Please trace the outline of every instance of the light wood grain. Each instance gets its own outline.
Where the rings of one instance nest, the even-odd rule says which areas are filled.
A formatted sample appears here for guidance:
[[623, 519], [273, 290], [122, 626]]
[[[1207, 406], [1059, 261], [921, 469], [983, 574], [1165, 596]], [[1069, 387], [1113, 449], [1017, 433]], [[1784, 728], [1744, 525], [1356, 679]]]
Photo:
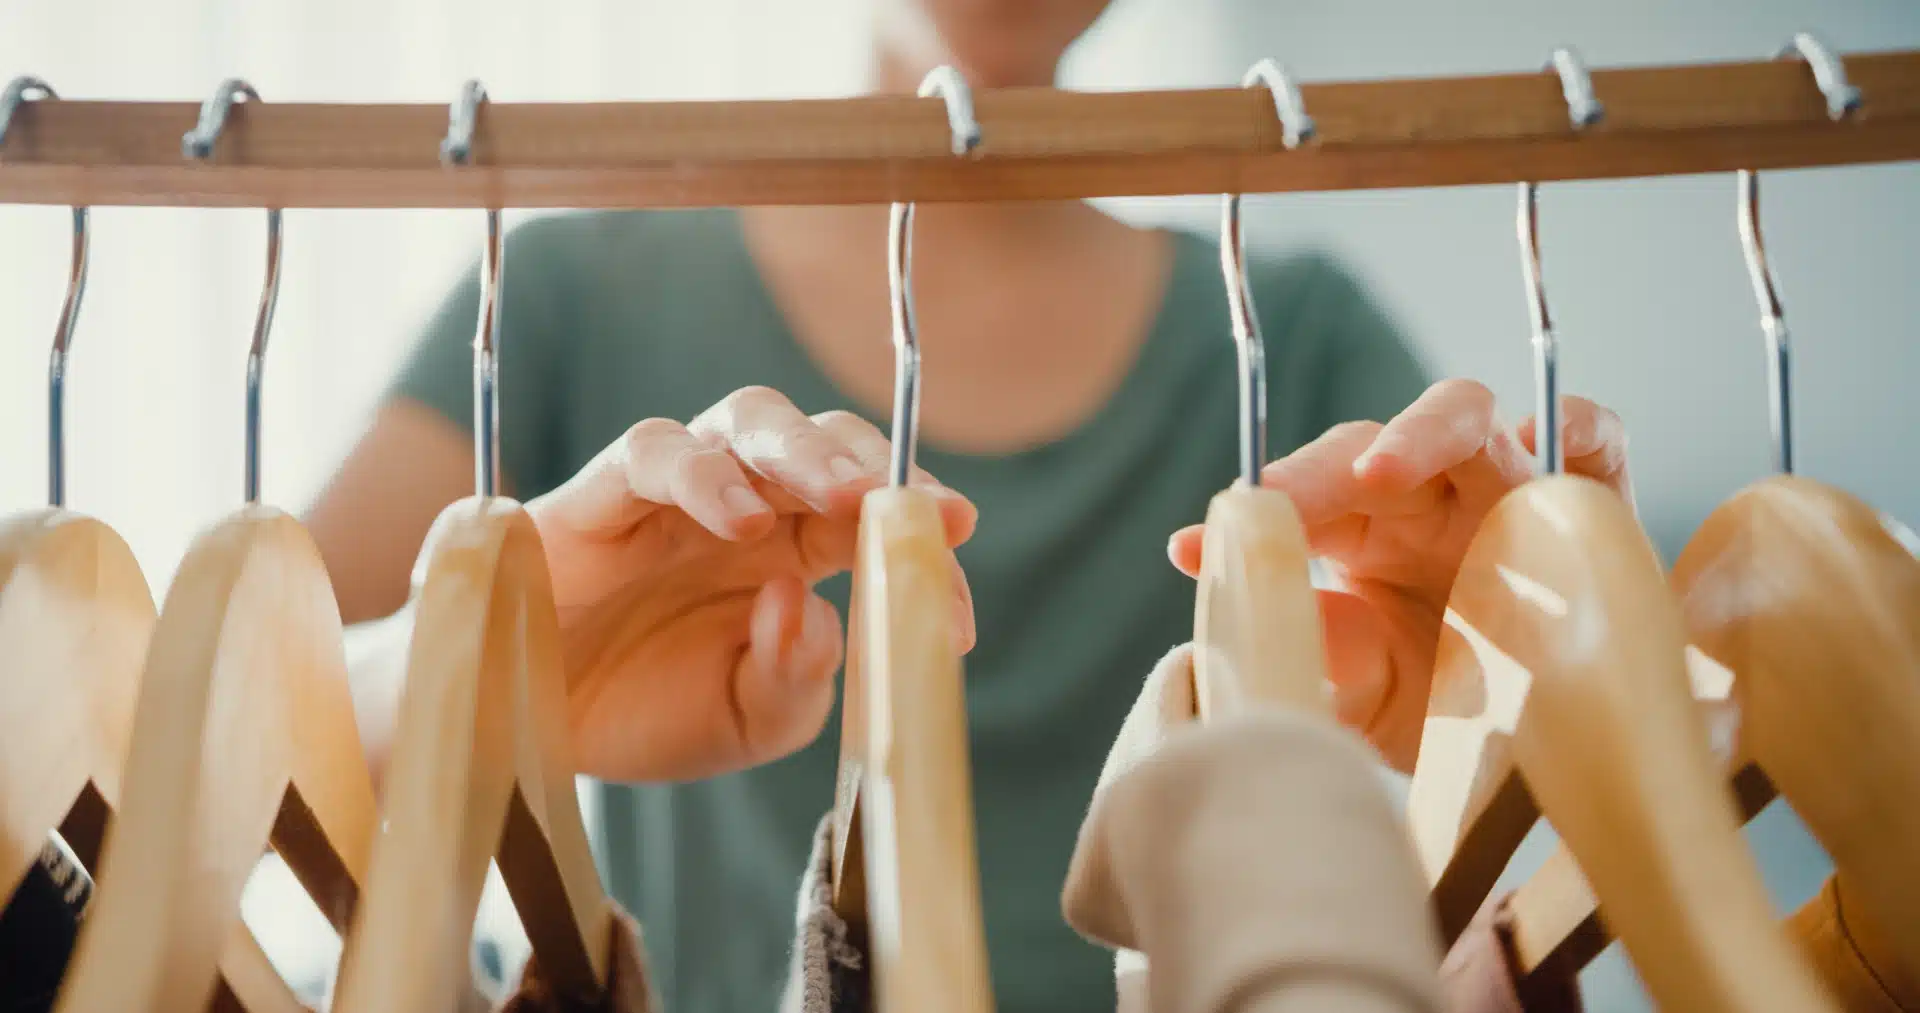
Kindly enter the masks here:
[[[869, 729], [866, 682], [867, 660], [866, 618], [869, 580], [862, 567], [856, 566], [852, 575], [847, 624], [847, 647], [842, 677], [841, 720], [834, 803], [829, 832], [829, 893], [834, 912], [847, 924], [857, 946], [865, 947], [868, 924], [861, 790], [867, 771], [867, 740]], [[866, 521], [863, 513], [856, 544], [864, 544]]]
[[[1810, 970], [1777, 929], [1754, 862], [1739, 838], [1737, 818], [1690, 693], [1681, 610], [1627, 504], [1604, 486], [1578, 477], [1553, 477], [1524, 485], [1500, 501], [1476, 534], [1454, 586], [1436, 667], [1433, 695], [1409, 806], [1418, 848], [1435, 882], [1444, 884], [1458, 861], [1473, 874], [1434, 898], [1450, 939], [1488, 891], [1538, 810], [1544, 812], [1590, 879], [1641, 978], [1660, 1008], [1693, 1011], [1815, 1011], [1833, 1008]], [[1473, 835], [1475, 819], [1501, 824], [1480, 840]]]
[[1196, 593], [1194, 668], [1195, 694], [1200, 719], [1209, 721], [1254, 707], [1278, 707], [1332, 717], [1317, 599], [1308, 567], [1309, 548], [1296, 511], [1287, 496], [1275, 490], [1236, 485], [1217, 494], [1210, 503], [1204, 530], [1201, 568]]
[[348, 689], [339, 616], [319, 554], [302, 526], [278, 510], [254, 505], [196, 538], [181, 564], [148, 644], [126, 763], [122, 807], [109, 829], [100, 877], [57, 1008], [65, 1012], [197, 1010], [214, 993], [216, 965], [238, 922], [240, 889], [270, 840], [329, 918], [343, 926], [355, 901], [374, 824], [374, 804]]
[[[122, 767], [127, 753], [144, 661], [156, 614], [149, 588], [130, 548], [110, 527], [90, 517], [59, 509], [41, 509], [0, 520], [0, 702], [0, 858], [6, 885], [0, 897], [11, 896], [50, 832], [59, 829], [90, 872], [97, 875], [101, 839], [120, 797]], [[225, 990], [250, 1013], [305, 1013], [244, 926], [238, 926], [219, 962]]]
[[[1863, 935], [1885, 948], [1867, 956], [1894, 994], [1914, 994], [1920, 987], [1920, 817], [1912, 802], [1920, 796], [1920, 563], [1887, 531], [1878, 513], [1844, 492], [1801, 477], [1777, 476], [1751, 485], [1712, 512], [1677, 561], [1671, 582], [1682, 599], [1688, 634], [1706, 663], [1731, 676], [1705, 692], [1730, 691], [1739, 734], [1731, 762], [1744, 816], [1756, 814], [1778, 788], [1832, 858], [1856, 918], [1870, 920], [1879, 931]], [[1573, 972], [1596, 956], [1611, 938], [1576, 862], [1559, 852], [1514, 895], [1515, 943], [1522, 972], [1530, 976]]]
[[1071, 94], [1044, 88], [980, 92], [975, 98], [983, 139], [973, 158], [954, 158], [941, 101], [892, 96], [800, 101], [550, 104], [489, 103], [479, 113], [472, 167], [444, 169], [436, 158], [448, 124], [446, 105], [245, 104], [234, 109], [213, 159], [197, 165], [180, 157], [180, 136], [196, 123], [197, 102], [41, 102], [21, 106], [0, 156], [0, 202], [51, 204], [330, 207], [628, 207], [1024, 200], [1133, 195], [1409, 187], [1765, 169], [1920, 158], [1920, 53], [1905, 51], [1847, 56], [1846, 70], [1865, 95], [1864, 111], [1845, 124], [1832, 123], [1804, 62], [1775, 61], [1597, 70], [1591, 76], [1607, 118], [1575, 137], [1557, 78], [1545, 72], [1437, 79], [1305, 84], [1300, 90], [1318, 128], [1316, 140], [1289, 152], [1267, 94], [1253, 89]]
[[879, 1009], [896, 1013], [988, 1013], [993, 1007], [982, 916], [975, 841], [965, 695], [953, 613], [952, 552], [947, 547], [937, 504], [925, 490], [910, 487], [873, 490], [863, 502], [856, 572], [862, 576], [864, 594], [860, 650], [864, 651], [865, 713], [868, 733], [861, 798], [867, 914]]
[[384, 785], [383, 832], [374, 848], [365, 899], [347, 937], [333, 1008], [341, 1013], [438, 1009], [467, 982], [467, 947], [489, 861], [496, 860], [546, 978], [564, 995], [591, 1003], [606, 980], [611, 910], [591, 858], [577, 802], [567, 728], [566, 678], [551, 584], [539, 535], [525, 511], [512, 500], [471, 498], [451, 505], [437, 523], [426, 578], [419, 595], [405, 685]]

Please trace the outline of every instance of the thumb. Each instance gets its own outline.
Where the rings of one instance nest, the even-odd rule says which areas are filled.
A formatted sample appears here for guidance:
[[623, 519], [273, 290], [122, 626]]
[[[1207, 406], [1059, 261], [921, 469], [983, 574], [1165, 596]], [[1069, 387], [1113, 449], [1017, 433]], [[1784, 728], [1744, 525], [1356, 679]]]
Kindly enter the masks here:
[[734, 714], [749, 766], [774, 761], [810, 743], [821, 732], [833, 701], [833, 675], [841, 662], [844, 639], [837, 610], [794, 577], [772, 579], [757, 592], [749, 620], [749, 643], [739, 659], [733, 677]]

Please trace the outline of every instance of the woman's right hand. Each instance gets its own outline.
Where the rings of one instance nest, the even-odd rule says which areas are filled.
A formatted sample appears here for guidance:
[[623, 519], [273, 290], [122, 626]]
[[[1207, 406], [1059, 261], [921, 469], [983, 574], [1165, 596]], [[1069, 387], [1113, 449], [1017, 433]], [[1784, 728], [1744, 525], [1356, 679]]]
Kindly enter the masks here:
[[[779, 759], [816, 738], [830, 709], [845, 636], [837, 610], [811, 590], [818, 581], [852, 567], [861, 496], [885, 483], [890, 442], [875, 426], [846, 411], [807, 416], [777, 391], [755, 387], [736, 391], [688, 423], [652, 418], [636, 424], [561, 487], [526, 504], [544, 541], [565, 643], [574, 752], [581, 772], [619, 781], [686, 780], [716, 775]], [[919, 471], [914, 482], [937, 495], [950, 547], [970, 537], [978, 514], [970, 502]], [[973, 646], [972, 610], [963, 575], [955, 565], [955, 604], [961, 651]]]

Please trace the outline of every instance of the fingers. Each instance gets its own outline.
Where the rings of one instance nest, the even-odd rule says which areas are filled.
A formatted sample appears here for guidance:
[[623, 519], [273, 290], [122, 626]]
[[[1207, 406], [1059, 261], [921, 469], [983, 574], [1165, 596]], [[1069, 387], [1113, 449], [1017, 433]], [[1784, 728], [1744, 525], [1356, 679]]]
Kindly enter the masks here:
[[636, 423], [558, 490], [541, 498], [541, 513], [578, 532], [598, 532], [628, 529], [653, 510], [663, 506], [678, 507], [713, 534], [732, 540], [752, 539], [765, 533], [775, 520], [772, 507], [754, 488], [735, 457], [698, 439], [684, 425], [669, 419], [655, 418]]
[[749, 620], [749, 641], [736, 666], [733, 681], [733, 716], [748, 765], [768, 762], [792, 752], [812, 741], [823, 727], [833, 701], [833, 674], [840, 665], [844, 641], [838, 614], [831, 604], [807, 590], [799, 580], [784, 578], [763, 585], [753, 603]]
[[1384, 427], [1378, 422], [1358, 421], [1338, 424], [1316, 440], [1263, 468], [1261, 486], [1284, 492], [1293, 503], [1303, 523], [1309, 526], [1354, 511], [1364, 491], [1355, 469], [1355, 462], [1367, 451]]
[[[811, 416], [821, 430], [839, 440], [872, 475], [886, 477], [891, 461], [891, 441], [875, 425], [858, 415], [847, 411], [833, 411]], [[972, 536], [978, 521], [978, 509], [963, 495], [945, 486], [923, 469], [915, 465], [911, 478], [912, 486], [926, 489], [937, 496], [949, 547], [959, 546]]]
[[[1561, 399], [1561, 448], [1566, 470], [1602, 482], [1632, 503], [1632, 492], [1627, 457], [1627, 437], [1624, 422], [1614, 411], [1582, 397], [1566, 396]], [[1529, 454], [1537, 454], [1537, 420], [1530, 415], [1519, 427], [1519, 438]]]
[[1204, 534], [1204, 524], [1194, 524], [1179, 529], [1169, 539], [1167, 550], [1170, 562], [1180, 571], [1191, 578], [1197, 578], [1201, 569]]
[[882, 474], [866, 467], [842, 440], [834, 438], [777, 391], [763, 387], [748, 387], [734, 392], [689, 423], [688, 430], [697, 437], [725, 446], [748, 468], [820, 513], [856, 504], [861, 494], [881, 484]]
[[1486, 386], [1471, 380], [1451, 379], [1432, 384], [1415, 402], [1384, 426], [1354, 466], [1356, 474], [1379, 485], [1409, 488], [1468, 460], [1482, 449], [1494, 428], [1494, 396]]
[[1509, 431], [1499, 422], [1493, 392], [1480, 382], [1452, 378], [1435, 384], [1385, 426], [1354, 466], [1357, 477], [1375, 494], [1402, 497], [1401, 509], [1414, 513], [1431, 507], [1451, 491], [1474, 501], [1491, 501], [1528, 477], [1527, 463]]
[[963, 569], [956, 560], [952, 560], [951, 571], [954, 584], [956, 615], [956, 633], [959, 640], [958, 651], [962, 654], [970, 653], [977, 641], [977, 631], [970, 585]]

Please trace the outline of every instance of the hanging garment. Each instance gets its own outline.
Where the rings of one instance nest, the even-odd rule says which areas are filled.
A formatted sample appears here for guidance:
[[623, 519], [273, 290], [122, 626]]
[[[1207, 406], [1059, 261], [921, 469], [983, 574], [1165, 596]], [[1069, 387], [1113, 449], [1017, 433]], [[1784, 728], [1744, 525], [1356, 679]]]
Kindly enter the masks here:
[[515, 993], [499, 1007], [497, 1013], [651, 1013], [662, 1008], [654, 995], [647, 967], [640, 925], [617, 906], [611, 920], [610, 958], [605, 993], [598, 1003], [582, 1004], [558, 995], [546, 982], [536, 958], [530, 958], [522, 971]]
[[52, 1008], [78, 933], [80, 922], [92, 894], [93, 880], [58, 833], [51, 833], [39, 855], [0, 913], [0, 1013], [42, 1013]]
[[1920, 997], [1911, 986], [1876, 970], [1870, 956], [1880, 951], [1877, 931], [1861, 917], [1846, 918], [1838, 880], [1830, 876], [1821, 889], [1787, 920], [1787, 927], [1845, 1013], [1912, 1013], [1920, 1010]]

